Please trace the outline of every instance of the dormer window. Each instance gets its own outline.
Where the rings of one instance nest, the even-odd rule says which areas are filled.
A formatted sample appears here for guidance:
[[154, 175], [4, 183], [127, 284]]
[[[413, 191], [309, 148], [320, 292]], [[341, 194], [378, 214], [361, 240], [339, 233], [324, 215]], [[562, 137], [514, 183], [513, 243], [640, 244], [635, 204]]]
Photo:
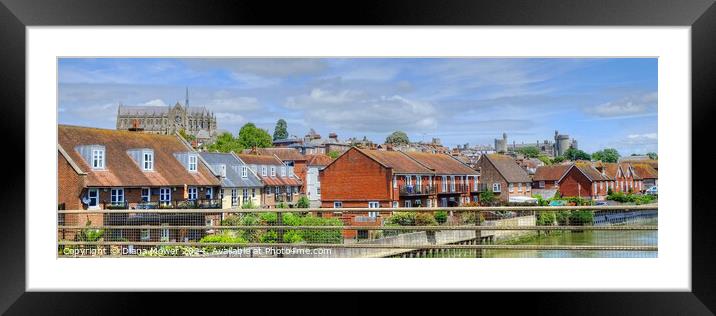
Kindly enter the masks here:
[[92, 150], [92, 168], [95, 169], [104, 169], [105, 167], [105, 149], [103, 148], [97, 148]]
[[198, 168], [198, 159], [197, 155], [194, 154], [190, 154], [188, 157], [188, 165], [187, 167], [188, 171], [192, 172], [196, 172]]
[[266, 175], [267, 177], [267, 168], [266, 166], [262, 166], [261, 175], [265, 177]]
[[154, 159], [153, 151], [145, 151], [142, 156], [143, 158], [142, 166], [144, 171], [152, 171], [153, 169], [153, 165]]
[[271, 166], [271, 177], [275, 177], [276, 175], [276, 168], [275, 166]]
[[281, 167], [281, 177], [286, 177], [286, 167]]
[[245, 166], [243, 166], [241, 170], [241, 174], [242, 178], [247, 178], [248, 176], [248, 168]]

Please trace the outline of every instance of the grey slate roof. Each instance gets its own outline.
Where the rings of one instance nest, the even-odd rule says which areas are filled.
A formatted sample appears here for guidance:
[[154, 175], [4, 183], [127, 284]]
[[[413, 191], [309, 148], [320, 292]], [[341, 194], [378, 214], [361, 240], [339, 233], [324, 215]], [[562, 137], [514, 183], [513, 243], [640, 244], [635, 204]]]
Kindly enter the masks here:
[[[263, 184], [257, 175], [237, 156], [232, 153], [223, 153], [201, 152], [200, 155], [214, 170], [217, 175], [221, 173], [221, 164], [226, 165], [226, 177], [223, 177], [221, 181], [221, 186], [230, 188], [237, 187], [262, 187]], [[248, 175], [245, 179], [241, 177], [241, 169], [244, 165], [248, 168]]]

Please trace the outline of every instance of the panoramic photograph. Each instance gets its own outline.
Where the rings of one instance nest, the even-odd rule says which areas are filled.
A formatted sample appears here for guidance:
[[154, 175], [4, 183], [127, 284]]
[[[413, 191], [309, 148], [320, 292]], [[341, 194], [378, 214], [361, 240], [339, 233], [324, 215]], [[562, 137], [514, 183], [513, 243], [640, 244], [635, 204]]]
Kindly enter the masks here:
[[259, 258], [658, 258], [658, 58], [247, 58], [231, 58], [58, 58], [57, 151], [57, 258], [150, 258], [154, 257]]

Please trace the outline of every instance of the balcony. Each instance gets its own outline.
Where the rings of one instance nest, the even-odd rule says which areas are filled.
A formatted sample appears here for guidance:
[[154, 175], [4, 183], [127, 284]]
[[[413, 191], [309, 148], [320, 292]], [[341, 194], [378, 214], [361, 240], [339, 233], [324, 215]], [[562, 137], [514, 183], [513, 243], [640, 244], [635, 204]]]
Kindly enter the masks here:
[[429, 186], [400, 186], [399, 188], [399, 192], [400, 196], [408, 196], [425, 195], [429, 195], [437, 193], [435, 187]]
[[441, 190], [437, 193], [440, 194], [455, 194], [466, 193], [470, 192], [471, 187], [470, 186], [466, 184], [462, 185], [457, 185], [457, 184], [453, 187], [449, 185], [448, 185], [446, 189], [444, 191], [441, 187]]
[[471, 187], [471, 192], [479, 193], [488, 191], [488, 185], [485, 183], [478, 183], [478, 184], [477, 188], [473, 187]]
[[222, 206], [222, 201], [219, 199], [198, 199], [196, 200], [185, 200], [163, 201], [157, 201], [133, 203], [125, 202], [120, 205], [113, 205], [109, 202], [105, 209], [220, 209]]

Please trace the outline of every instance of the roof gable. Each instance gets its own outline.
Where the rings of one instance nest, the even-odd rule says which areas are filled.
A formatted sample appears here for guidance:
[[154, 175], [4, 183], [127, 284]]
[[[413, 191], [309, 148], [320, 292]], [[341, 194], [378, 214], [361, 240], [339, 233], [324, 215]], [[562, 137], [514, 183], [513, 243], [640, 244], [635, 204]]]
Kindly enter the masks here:
[[418, 152], [403, 152], [403, 153], [416, 161], [426, 167], [433, 170], [436, 174], [469, 175], [478, 175], [478, 172], [457, 159], [447, 154], [438, 154]]
[[527, 182], [531, 182], [530, 178], [526, 171], [521, 168], [514, 160], [514, 159], [508, 156], [499, 154], [488, 154], [483, 156], [479, 159], [485, 159], [493, 165], [500, 175], [508, 182], [514, 183]]

